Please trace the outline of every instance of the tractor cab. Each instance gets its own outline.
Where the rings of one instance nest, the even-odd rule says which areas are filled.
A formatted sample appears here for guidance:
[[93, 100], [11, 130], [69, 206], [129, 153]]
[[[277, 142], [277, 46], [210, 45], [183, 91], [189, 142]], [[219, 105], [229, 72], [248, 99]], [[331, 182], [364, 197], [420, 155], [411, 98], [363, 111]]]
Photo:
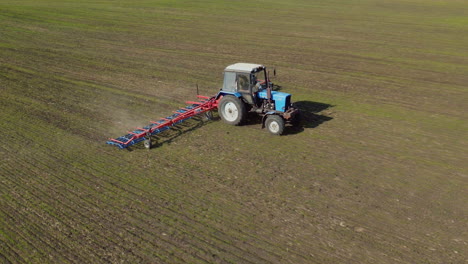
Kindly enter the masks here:
[[224, 75], [224, 81], [222, 91], [234, 93], [240, 93], [249, 105], [256, 105], [259, 103], [256, 99], [256, 93], [260, 90], [265, 88], [265, 80], [267, 80], [267, 75], [264, 66], [259, 64], [243, 63], [236, 63], [225, 68]]

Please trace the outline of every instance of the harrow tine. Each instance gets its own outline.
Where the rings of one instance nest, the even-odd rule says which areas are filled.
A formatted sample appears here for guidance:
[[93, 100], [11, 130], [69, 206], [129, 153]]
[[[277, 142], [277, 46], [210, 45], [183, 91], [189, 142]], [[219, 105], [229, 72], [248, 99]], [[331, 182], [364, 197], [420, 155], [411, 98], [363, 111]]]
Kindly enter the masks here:
[[109, 139], [109, 140], [120, 144], [124, 144], [125, 143], [116, 139], [110, 138]]
[[190, 101], [186, 101], [187, 104], [198, 105], [202, 105], [203, 103], [202, 102]]

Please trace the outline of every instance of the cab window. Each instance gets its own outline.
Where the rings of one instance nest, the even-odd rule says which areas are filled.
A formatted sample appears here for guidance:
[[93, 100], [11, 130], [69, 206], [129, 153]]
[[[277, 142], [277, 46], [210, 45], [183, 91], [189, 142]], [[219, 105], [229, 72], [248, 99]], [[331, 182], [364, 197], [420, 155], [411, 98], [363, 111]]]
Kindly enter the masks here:
[[232, 72], [225, 72], [224, 75], [224, 79], [223, 90], [226, 91], [231, 92], [235, 92], [236, 90], [236, 73]]
[[250, 86], [249, 79], [249, 75], [247, 74], [240, 74], [240, 72], [237, 76], [237, 85], [238, 91], [249, 91]]

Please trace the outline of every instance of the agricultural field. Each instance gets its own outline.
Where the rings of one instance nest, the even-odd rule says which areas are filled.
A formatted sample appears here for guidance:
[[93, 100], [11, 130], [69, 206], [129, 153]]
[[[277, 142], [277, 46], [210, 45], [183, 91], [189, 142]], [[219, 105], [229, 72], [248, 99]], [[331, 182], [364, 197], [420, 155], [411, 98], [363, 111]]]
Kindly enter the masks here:
[[[0, 0], [0, 263], [466, 263], [468, 256], [468, 2], [460, 0], [271, 0], [259, 1], [112, 0], [90, 1], [58, 0]], [[243, 127], [227, 126], [216, 117], [211, 121], [193, 119], [158, 136], [158, 146], [147, 151], [140, 143], [125, 151], [105, 144], [108, 138], [124, 135], [127, 131], [168, 115], [195, 97], [197, 83], [201, 94], [212, 96], [221, 88], [223, 68], [237, 62], [257, 63], [277, 68], [278, 75], [272, 80], [283, 91], [289, 93], [302, 110], [304, 118], [299, 128], [288, 128], [283, 136], [270, 135], [253, 115]]]

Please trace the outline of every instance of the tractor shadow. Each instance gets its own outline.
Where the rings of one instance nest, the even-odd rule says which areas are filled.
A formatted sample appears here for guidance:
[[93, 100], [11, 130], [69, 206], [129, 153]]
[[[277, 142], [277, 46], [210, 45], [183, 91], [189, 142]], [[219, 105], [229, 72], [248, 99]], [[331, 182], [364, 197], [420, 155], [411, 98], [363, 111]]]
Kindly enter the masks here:
[[296, 134], [301, 132], [308, 128], [315, 128], [324, 123], [334, 119], [327, 114], [322, 112], [336, 106], [324, 103], [308, 101], [300, 101], [293, 104], [300, 109], [301, 113], [301, 120], [298, 126], [295, 127], [291, 126], [286, 129], [284, 135]]

